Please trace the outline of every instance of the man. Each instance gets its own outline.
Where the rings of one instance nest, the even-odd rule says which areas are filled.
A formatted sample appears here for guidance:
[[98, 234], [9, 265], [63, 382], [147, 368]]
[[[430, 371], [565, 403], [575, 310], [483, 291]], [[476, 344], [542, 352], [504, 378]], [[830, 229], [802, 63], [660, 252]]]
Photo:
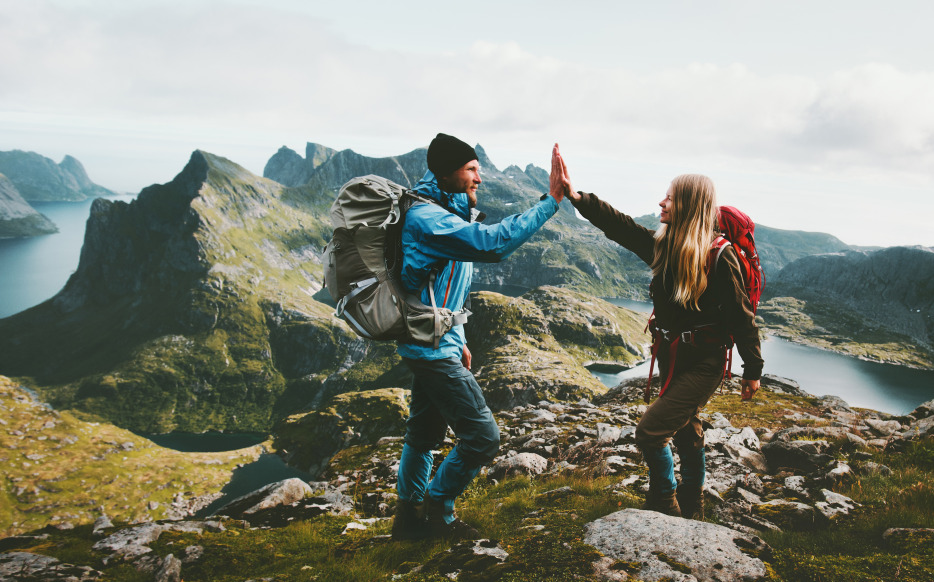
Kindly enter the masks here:
[[[470, 371], [471, 355], [466, 345], [463, 326], [458, 324], [441, 338], [438, 347], [399, 342], [398, 352], [413, 374], [410, 411], [398, 473], [398, 504], [392, 530], [393, 539], [417, 539], [429, 536], [456, 538], [477, 537], [476, 530], [454, 517], [454, 501], [484, 465], [492, 460], [499, 450], [499, 429], [479, 387]], [[441, 203], [416, 205], [406, 213], [402, 236], [403, 257], [402, 282], [408, 292], [419, 295], [424, 303], [430, 304], [428, 284], [430, 271], [438, 269], [433, 288], [438, 305], [457, 311], [463, 307], [470, 289], [474, 261], [497, 262], [511, 254], [557, 212], [564, 186], [553, 179], [550, 193], [525, 213], [510, 216], [494, 226], [481, 225], [473, 219], [478, 190], [482, 182], [480, 166], [474, 148], [454, 137], [440, 133], [431, 142], [426, 156], [429, 170], [413, 189]], [[458, 440], [429, 483], [433, 459], [432, 451], [440, 446], [450, 426]]]

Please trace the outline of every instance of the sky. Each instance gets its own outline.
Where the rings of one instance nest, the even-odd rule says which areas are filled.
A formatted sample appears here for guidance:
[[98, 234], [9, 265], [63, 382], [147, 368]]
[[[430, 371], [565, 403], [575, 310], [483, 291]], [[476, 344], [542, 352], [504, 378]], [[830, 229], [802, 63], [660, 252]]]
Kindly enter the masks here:
[[923, 1], [783, 1], [732, 0], [632, 2], [526, 0], [449, 3], [427, 1], [191, 0], [0, 0], [0, 150], [32, 150], [58, 162], [68, 153], [82, 162], [93, 182], [120, 192], [136, 193], [147, 185], [171, 181], [197, 148], [224, 156], [261, 176], [266, 162], [283, 145], [303, 154], [308, 141], [380, 158], [426, 146], [439, 130], [482, 146], [497, 167], [532, 164], [548, 169], [552, 143], [560, 143], [575, 189], [593, 192], [631, 215], [654, 213], [673, 176], [699, 172], [714, 178], [720, 203], [742, 207], [757, 223], [780, 229], [827, 232], [854, 246], [934, 245], [934, 34], [934, 3]]

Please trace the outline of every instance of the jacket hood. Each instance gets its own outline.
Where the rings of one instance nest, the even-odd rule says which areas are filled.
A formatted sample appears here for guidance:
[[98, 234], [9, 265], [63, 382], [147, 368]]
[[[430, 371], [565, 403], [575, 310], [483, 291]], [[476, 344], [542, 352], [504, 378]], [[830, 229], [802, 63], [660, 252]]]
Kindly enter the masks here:
[[442, 190], [438, 184], [436, 176], [429, 169], [420, 181], [415, 185], [413, 189], [420, 194], [431, 198], [439, 202], [444, 208], [466, 220], [470, 219], [471, 211], [469, 204], [469, 199], [466, 193], [449, 193]]

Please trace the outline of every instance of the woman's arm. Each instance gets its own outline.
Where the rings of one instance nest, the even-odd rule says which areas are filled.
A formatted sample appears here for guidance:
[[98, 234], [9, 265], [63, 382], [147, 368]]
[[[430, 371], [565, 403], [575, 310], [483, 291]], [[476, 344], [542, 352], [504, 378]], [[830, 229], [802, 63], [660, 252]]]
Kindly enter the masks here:
[[566, 165], [556, 143], [553, 155], [552, 174], [552, 182], [558, 177], [565, 187], [564, 195], [569, 199], [581, 215], [602, 231], [609, 238], [633, 252], [650, 266], [654, 257], [654, 231], [637, 224], [631, 217], [619, 211], [593, 194], [575, 191], [572, 186]]

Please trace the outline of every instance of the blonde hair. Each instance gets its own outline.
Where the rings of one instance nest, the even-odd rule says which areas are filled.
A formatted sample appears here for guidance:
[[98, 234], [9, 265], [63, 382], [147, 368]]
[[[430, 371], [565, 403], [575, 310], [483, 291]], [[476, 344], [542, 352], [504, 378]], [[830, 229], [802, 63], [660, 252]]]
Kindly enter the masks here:
[[671, 200], [669, 224], [663, 224], [655, 234], [654, 257], [651, 267], [654, 276], [666, 277], [670, 270], [673, 277], [673, 300], [684, 307], [699, 310], [698, 302], [707, 287], [706, 265], [709, 249], [712, 242], [717, 221], [717, 205], [715, 188], [711, 179], [706, 176], [695, 174], [685, 174], [677, 177], [672, 181], [670, 192]]

